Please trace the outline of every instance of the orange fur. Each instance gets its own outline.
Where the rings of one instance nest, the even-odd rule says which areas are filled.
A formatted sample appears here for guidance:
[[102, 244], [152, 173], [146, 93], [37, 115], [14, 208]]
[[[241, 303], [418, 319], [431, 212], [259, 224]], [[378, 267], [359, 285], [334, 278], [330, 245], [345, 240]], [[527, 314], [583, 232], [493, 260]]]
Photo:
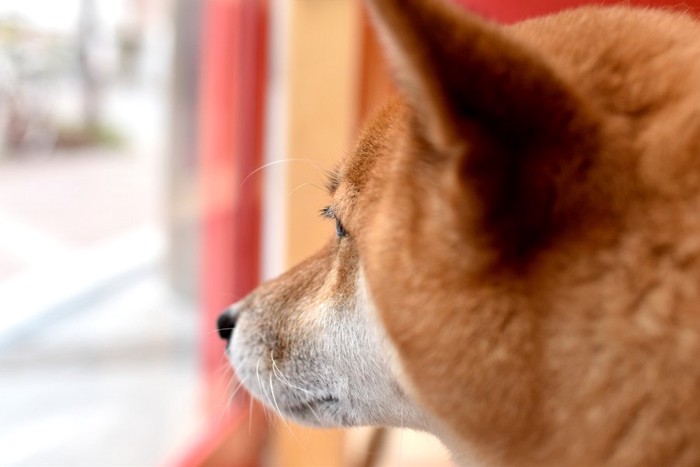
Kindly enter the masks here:
[[393, 61], [402, 91], [366, 128], [332, 188], [333, 212], [349, 233], [294, 270], [257, 290], [240, 306], [255, 332], [287, 350], [303, 344], [310, 334], [300, 323], [333, 320], [314, 311], [317, 304], [354, 302], [359, 276], [364, 275], [381, 325], [398, 357], [402, 388], [438, 421], [436, 431], [462, 462], [474, 458], [488, 465], [534, 466], [549, 465], [700, 465], [700, 85], [700, 30], [696, 22], [683, 13], [623, 8], [583, 8], [504, 27], [475, 18], [435, 0], [367, 0]]
[[447, 424], [463, 446], [473, 446], [481, 458], [511, 465], [697, 465], [700, 461], [700, 246], [700, 44], [697, 24], [685, 15], [648, 10], [585, 8], [502, 28], [462, 15], [436, 2], [376, 0], [374, 8], [393, 52], [413, 110], [404, 133], [385, 135], [390, 176], [370, 174], [369, 203], [354, 206], [363, 216], [362, 224], [348, 226], [355, 232], [373, 296], [418, 397]]

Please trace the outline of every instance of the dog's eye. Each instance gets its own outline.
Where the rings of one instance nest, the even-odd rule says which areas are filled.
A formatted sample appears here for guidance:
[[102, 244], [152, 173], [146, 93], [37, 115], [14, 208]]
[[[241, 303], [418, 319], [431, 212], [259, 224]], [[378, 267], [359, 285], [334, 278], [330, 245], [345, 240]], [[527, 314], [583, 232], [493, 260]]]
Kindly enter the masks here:
[[336, 220], [336, 233], [338, 237], [338, 238], [342, 238], [348, 235], [347, 234], [347, 233], [341, 222], [337, 219]]
[[337, 219], [333, 210], [329, 205], [321, 210], [321, 215], [323, 218], [335, 220], [336, 224], [336, 233], [339, 239], [348, 236], [347, 232], [341, 222]]

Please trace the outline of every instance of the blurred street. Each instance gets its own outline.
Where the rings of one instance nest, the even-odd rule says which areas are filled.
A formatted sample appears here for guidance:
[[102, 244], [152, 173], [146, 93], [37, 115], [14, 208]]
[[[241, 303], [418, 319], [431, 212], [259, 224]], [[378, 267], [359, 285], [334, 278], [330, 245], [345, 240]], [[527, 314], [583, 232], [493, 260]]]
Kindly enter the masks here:
[[[15, 154], [0, 154], [0, 382], [0, 465], [49, 465], [160, 465], [167, 459], [176, 457], [199, 431], [203, 422], [194, 304], [174, 294], [165, 279], [166, 232], [164, 220], [168, 86], [161, 70], [169, 64], [167, 54], [153, 47], [138, 81], [116, 83], [103, 91], [101, 112], [106, 125], [118, 130], [121, 140], [115, 144], [60, 148], [30, 148]], [[75, 101], [79, 91], [75, 86], [59, 85], [60, 96], [46, 96], [61, 105]], [[71, 117], [70, 105], [57, 111], [64, 117]]]
[[15, 305], [0, 309], [0, 441], [0, 465], [136, 465], [153, 465], [161, 461], [196, 432], [198, 407], [197, 368], [194, 347], [195, 313], [172, 296], [162, 280], [163, 233], [156, 227], [158, 187], [154, 159], [133, 154], [107, 153], [103, 154], [55, 154], [49, 157], [3, 163], [0, 173], [0, 303]]
[[41, 317], [32, 322], [32, 329], [23, 329], [22, 338], [0, 351], [0, 465], [69, 465], [73, 466], [120, 465], [161, 465], [164, 459], [171, 458], [185, 446], [200, 427], [197, 380], [197, 365], [192, 332], [194, 315], [184, 306], [173, 299], [155, 273], [145, 273], [123, 285], [119, 292], [86, 301], [82, 307], [73, 307], [69, 315]]
[[0, 308], [0, 446], [0, 465], [153, 465], [174, 454], [199, 429], [198, 380], [194, 335], [196, 324], [191, 305], [175, 298], [163, 281], [164, 236], [159, 223], [159, 199], [162, 188], [158, 151], [90, 149], [77, 153], [61, 153], [3, 161], [0, 165]]

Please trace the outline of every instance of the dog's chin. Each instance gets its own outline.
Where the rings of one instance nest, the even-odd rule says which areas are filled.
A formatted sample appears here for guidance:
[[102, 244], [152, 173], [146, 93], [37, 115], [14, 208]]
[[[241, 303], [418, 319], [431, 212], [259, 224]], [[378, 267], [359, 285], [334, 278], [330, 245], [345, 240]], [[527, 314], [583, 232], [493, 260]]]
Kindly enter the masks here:
[[342, 428], [366, 426], [391, 426], [428, 431], [430, 425], [423, 411], [396, 394], [385, 397], [357, 398], [360, 391], [356, 391], [351, 395], [318, 387], [314, 388], [302, 389], [298, 381], [291, 381], [259, 367], [252, 369], [244, 365], [237, 367], [234, 363], [234, 368], [245, 389], [257, 400], [262, 403], [269, 412], [296, 423], [317, 428]]
[[[274, 375], [260, 368], [251, 371], [245, 365], [239, 366], [234, 365], [234, 371], [248, 393], [262, 404], [268, 412], [302, 425], [318, 428], [341, 428], [382, 425], [393, 426], [409, 426], [411, 418], [400, 416], [392, 418], [383, 416], [372, 409], [375, 404], [359, 401], [317, 388], [312, 392], [306, 389], [302, 390], [298, 382], [282, 381]], [[411, 412], [407, 409], [406, 416]]]
[[342, 400], [333, 395], [300, 397], [299, 394], [286, 392], [284, 388], [278, 386], [274, 387], [274, 397], [270, 388], [264, 389], [264, 394], [260, 394], [257, 387], [247, 387], [244, 383], [244, 386], [253, 397], [265, 406], [266, 410], [283, 418], [302, 425], [318, 428], [340, 428], [366, 425], [362, 421], [363, 417]]
[[331, 396], [327, 396], [322, 398], [312, 399], [295, 404], [284, 406], [279, 408], [282, 416], [295, 422], [304, 425], [320, 428], [329, 428], [349, 426], [346, 420], [339, 416], [341, 408], [341, 403], [338, 398]]
[[[285, 419], [291, 420], [300, 424], [320, 428], [329, 428], [354, 426], [355, 417], [346, 414], [348, 404], [344, 404], [340, 397], [330, 390], [325, 390], [319, 387], [308, 387], [302, 383], [292, 380], [279, 370], [263, 362], [264, 358], [255, 359], [247, 358], [236, 352], [229, 352], [229, 358], [237, 378], [242, 384], [246, 391], [262, 404], [268, 412], [276, 414]], [[260, 363], [250, 366], [253, 361]]]

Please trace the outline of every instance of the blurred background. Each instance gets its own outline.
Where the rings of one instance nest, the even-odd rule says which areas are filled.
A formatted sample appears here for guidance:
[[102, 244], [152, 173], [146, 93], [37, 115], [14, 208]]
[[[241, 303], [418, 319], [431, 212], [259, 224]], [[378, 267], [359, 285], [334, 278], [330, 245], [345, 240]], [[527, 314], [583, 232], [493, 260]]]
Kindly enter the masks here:
[[[314, 430], [283, 424], [248, 400], [228, 369], [215, 328], [217, 314], [265, 279], [273, 277], [310, 254], [335, 233], [316, 213], [327, 201], [323, 188], [324, 174], [345, 152], [362, 122], [394, 91], [391, 78], [359, 0], [1, 0], [0, 5], [0, 466], [198, 465], [267, 466], [450, 466], [448, 453], [431, 437], [401, 430]], [[508, 22], [588, 2], [581, 0], [453, 0], [498, 21]], [[673, 1], [631, 3], [676, 5]]]
[[155, 465], [194, 438], [204, 423], [197, 346], [197, 281], [191, 278], [188, 289], [176, 290], [167, 277], [167, 254], [171, 228], [168, 219], [169, 168], [173, 163], [172, 133], [174, 25], [175, 3], [169, 0], [1, 0], [0, 13], [0, 465]]

